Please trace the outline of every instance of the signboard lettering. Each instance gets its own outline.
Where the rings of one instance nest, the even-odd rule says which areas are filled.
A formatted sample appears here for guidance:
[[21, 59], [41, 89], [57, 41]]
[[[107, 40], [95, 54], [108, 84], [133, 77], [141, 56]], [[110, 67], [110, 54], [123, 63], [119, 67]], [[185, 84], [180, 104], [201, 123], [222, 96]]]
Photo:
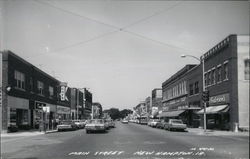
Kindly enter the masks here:
[[61, 88], [60, 97], [61, 101], [69, 101], [67, 97], [66, 93], [68, 89], [68, 87], [66, 86], [61, 86]]

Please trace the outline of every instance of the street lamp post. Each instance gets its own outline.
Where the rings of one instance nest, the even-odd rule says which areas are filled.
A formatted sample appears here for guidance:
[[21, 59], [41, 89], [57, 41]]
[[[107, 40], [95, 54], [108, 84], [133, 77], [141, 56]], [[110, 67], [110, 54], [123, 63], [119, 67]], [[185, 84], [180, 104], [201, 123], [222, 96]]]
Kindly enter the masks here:
[[[197, 56], [189, 55], [183, 55], [185, 54], [181, 55], [182, 58], [189, 57], [191, 57], [199, 61], [202, 65], [202, 78], [203, 88], [203, 92], [207, 91], [206, 90], [205, 83], [205, 70], [204, 65], [205, 61], [204, 60], [204, 56], [201, 56], [201, 58], [195, 57]], [[204, 109], [204, 132], [206, 132], [206, 101], [203, 101]]]

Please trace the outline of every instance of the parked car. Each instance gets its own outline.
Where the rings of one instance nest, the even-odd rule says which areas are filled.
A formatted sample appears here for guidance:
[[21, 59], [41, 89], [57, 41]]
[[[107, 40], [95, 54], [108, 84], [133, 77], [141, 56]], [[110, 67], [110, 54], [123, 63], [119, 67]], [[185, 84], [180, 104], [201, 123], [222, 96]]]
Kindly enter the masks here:
[[115, 123], [112, 119], [108, 119], [107, 121], [109, 129], [110, 128], [115, 128]]
[[157, 122], [155, 127], [158, 128], [163, 129], [165, 124], [165, 121], [163, 120], [159, 120], [161, 121]]
[[123, 125], [124, 124], [128, 124], [128, 120], [124, 120], [126, 119], [122, 120]]
[[57, 129], [58, 131], [71, 130], [76, 130], [77, 129], [77, 125], [72, 121], [62, 121], [57, 125]]
[[159, 119], [153, 119], [150, 124], [149, 126], [154, 127], [156, 127], [157, 123], [161, 122], [160, 121]]
[[83, 120], [74, 120], [72, 121], [76, 124], [78, 129], [81, 129], [85, 127], [85, 121]]
[[95, 132], [101, 131], [102, 132], [106, 132], [106, 128], [105, 123], [103, 119], [91, 119], [93, 120], [89, 120], [85, 126], [86, 132], [86, 133]]
[[180, 130], [184, 131], [187, 127], [188, 126], [181, 121], [183, 120], [177, 119], [169, 119], [168, 123], [167, 121], [165, 125], [164, 124], [164, 129], [171, 131], [172, 130]]

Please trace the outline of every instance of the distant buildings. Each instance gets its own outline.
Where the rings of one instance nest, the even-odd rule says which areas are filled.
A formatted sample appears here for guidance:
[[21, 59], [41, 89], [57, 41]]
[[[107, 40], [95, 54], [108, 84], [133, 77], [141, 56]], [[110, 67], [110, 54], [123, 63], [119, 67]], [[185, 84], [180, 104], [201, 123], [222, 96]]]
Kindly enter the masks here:
[[12, 126], [18, 127], [18, 129], [40, 129], [41, 123], [45, 123], [47, 129], [51, 129], [55, 126], [55, 122], [62, 120], [79, 119], [85, 119], [90, 117], [92, 106], [92, 94], [85, 89], [82, 93], [79, 89], [67, 87], [67, 83], [58, 80], [23, 59], [10, 51], [4, 51], [0, 54], [1, 63], [1, 87], [0, 91], [1, 97], [0, 102], [2, 109], [2, 120], [1, 118], [3, 132], [7, 132], [8, 128]]
[[102, 105], [100, 103], [96, 102], [92, 104], [93, 113], [93, 117], [94, 119], [98, 119], [102, 117]]

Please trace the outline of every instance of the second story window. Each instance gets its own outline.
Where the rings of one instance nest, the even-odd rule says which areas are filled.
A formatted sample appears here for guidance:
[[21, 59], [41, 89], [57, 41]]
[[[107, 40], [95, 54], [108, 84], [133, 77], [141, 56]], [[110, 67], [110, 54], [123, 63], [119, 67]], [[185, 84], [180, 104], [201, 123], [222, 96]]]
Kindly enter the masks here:
[[205, 73], [203, 79], [204, 77], [205, 85], [206, 87], [208, 84], [207, 80], [208, 82], [207, 78], [208, 79], [207, 77], [207, 73]]
[[195, 91], [194, 89], [196, 95], [197, 94], [199, 93], [199, 82], [197, 82], [199, 81], [195, 82]]
[[190, 95], [193, 95], [194, 94], [193, 85], [194, 84], [190, 84], [189, 86], [190, 90]]
[[15, 71], [15, 76], [14, 74], [15, 82], [15, 87], [21, 89], [25, 90], [25, 75], [22, 73], [16, 70]]
[[227, 80], [228, 78], [228, 62], [224, 63], [224, 80]]
[[211, 77], [212, 75], [212, 82], [210, 83], [215, 84], [216, 82], [216, 73], [214, 68], [211, 73], [212, 73]]
[[54, 88], [51, 86], [49, 86], [49, 96], [52, 97], [54, 96]]
[[218, 66], [217, 69], [217, 74], [218, 72], [217, 77], [217, 82], [221, 82], [222, 78], [222, 74], [221, 73], [222, 69], [221, 66]]
[[244, 62], [245, 67], [244, 70], [244, 77], [245, 75], [244, 79], [246, 80], [249, 80], [250, 78], [250, 59], [246, 59]]
[[40, 81], [37, 81], [38, 94], [43, 95], [44, 95], [44, 83]]
[[29, 86], [30, 84], [30, 91], [33, 92], [33, 79], [34, 78], [30, 77]]

